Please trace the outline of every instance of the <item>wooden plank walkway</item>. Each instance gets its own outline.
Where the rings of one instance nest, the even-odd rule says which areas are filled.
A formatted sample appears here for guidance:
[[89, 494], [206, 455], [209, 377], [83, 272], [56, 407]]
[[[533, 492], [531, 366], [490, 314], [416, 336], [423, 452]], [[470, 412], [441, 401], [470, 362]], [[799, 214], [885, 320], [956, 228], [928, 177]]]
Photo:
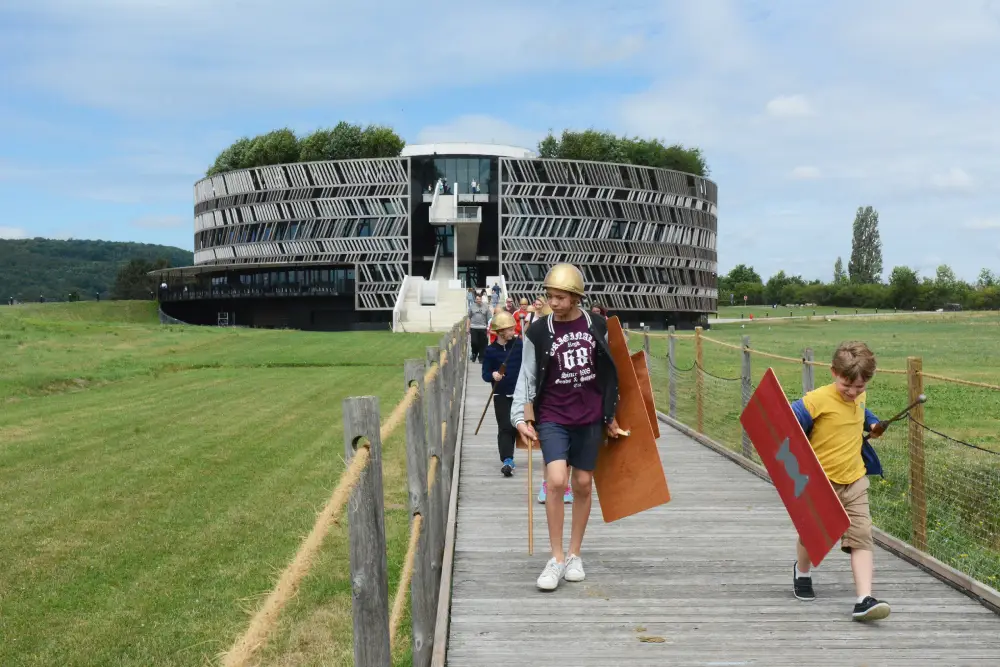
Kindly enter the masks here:
[[[635, 665], [1000, 665], [1000, 616], [913, 565], [880, 548], [876, 552], [875, 595], [891, 602], [891, 617], [868, 625], [850, 619], [854, 596], [848, 556], [836, 549], [813, 574], [817, 601], [800, 603], [791, 593], [795, 530], [771, 484], [662, 423], [659, 446], [673, 500], [665, 506], [608, 525], [603, 522], [596, 496], [582, 552], [587, 578], [581, 583], [562, 582], [556, 592], [540, 592], [534, 584], [549, 556], [544, 506], [535, 503], [534, 556], [527, 556], [526, 452], [517, 451], [515, 476], [503, 479], [499, 471], [495, 420], [491, 406], [478, 436], [473, 434], [489, 392], [478, 363], [470, 363], [462, 451], [447, 665], [455, 667], [517, 666], [573, 667]], [[536, 451], [534, 494], [541, 483], [541, 456]], [[568, 547], [571, 506], [567, 506], [565, 532]]]

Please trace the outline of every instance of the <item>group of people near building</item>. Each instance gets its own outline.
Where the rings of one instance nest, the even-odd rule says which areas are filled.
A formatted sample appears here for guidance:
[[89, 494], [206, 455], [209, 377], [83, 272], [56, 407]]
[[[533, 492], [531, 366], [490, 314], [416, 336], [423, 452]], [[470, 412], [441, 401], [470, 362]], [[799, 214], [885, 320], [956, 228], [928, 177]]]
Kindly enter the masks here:
[[[535, 584], [542, 590], [555, 590], [561, 581], [576, 582], [585, 580], [581, 548], [592, 505], [593, 474], [601, 446], [612, 446], [621, 433], [615, 417], [619, 399], [619, 379], [609, 345], [606, 313], [598, 304], [584, 310], [585, 286], [582, 271], [570, 264], [556, 264], [544, 278], [545, 298], [538, 297], [532, 305], [523, 297], [519, 309], [498, 308], [492, 315], [479, 295], [469, 313], [474, 357], [482, 363], [482, 379], [492, 384], [502, 476], [511, 477], [515, 469], [514, 456], [517, 436], [540, 447], [543, 459], [544, 480], [538, 500], [545, 504], [551, 555]], [[841, 549], [849, 554], [857, 597], [852, 613], [854, 620], [875, 620], [889, 616], [889, 604], [872, 596], [873, 544], [867, 476], [881, 473], [881, 464], [866, 438], [880, 438], [886, 427], [866, 406], [866, 387], [876, 371], [875, 356], [864, 342], [852, 341], [841, 344], [834, 353], [831, 366], [832, 382], [808, 393], [793, 403], [793, 410], [850, 520], [850, 527], [841, 539]], [[791, 593], [801, 601], [814, 600], [809, 557], [799, 540], [793, 570]], [[571, 534], [568, 551], [564, 549], [565, 502], [572, 502]], [[488, 330], [493, 340], [484, 346]]]

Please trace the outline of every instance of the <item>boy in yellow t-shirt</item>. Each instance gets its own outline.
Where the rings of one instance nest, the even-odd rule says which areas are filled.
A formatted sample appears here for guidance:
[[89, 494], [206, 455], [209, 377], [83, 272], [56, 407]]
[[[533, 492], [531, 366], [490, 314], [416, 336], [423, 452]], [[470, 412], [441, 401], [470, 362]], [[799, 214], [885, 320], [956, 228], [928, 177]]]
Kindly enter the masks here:
[[[864, 342], [852, 341], [840, 344], [834, 353], [831, 368], [833, 382], [809, 392], [792, 404], [792, 408], [826, 474], [850, 518], [850, 526], [841, 539], [841, 549], [850, 556], [857, 597], [852, 616], [857, 620], [875, 620], [887, 617], [890, 612], [889, 604], [872, 597], [873, 561], [874, 546], [868, 496], [869, 481], [867, 475], [881, 473], [881, 468], [873, 449], [864, 440], [864, 431], [869, 430], [871, 437], [878, 438], [886, 429], [866, 406], [866, 387], [876, 371], [876, 357]], [[799, 540], [797, 546], [797, 562], [792, 576], [795, 598], [810, 601], [814, 599], [808, 553]]]

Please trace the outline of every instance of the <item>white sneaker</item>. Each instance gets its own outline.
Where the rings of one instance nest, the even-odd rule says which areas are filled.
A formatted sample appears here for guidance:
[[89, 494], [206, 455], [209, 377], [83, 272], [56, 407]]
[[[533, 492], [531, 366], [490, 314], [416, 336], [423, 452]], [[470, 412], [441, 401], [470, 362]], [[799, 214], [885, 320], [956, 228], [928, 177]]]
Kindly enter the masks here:
[[566, 559], [564, 576], [565, 580], [572, 582], [577, 582], [585, 580], [585, 574], [581, 558], [575, 555], [571, 555]]
[[563, 576], [565, 572], [565, 564], [557, 563], [553, 556], [548, 562], [545, 568], [537, 580], [537, 587], [542, 590], [555, 590], [558, 586], [560, 580]]

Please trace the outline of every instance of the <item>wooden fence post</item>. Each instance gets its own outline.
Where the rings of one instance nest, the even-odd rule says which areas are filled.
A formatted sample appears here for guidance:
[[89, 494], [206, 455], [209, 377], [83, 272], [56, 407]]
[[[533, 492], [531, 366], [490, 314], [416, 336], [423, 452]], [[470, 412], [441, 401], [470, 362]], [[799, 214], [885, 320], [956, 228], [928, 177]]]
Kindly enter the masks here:
[[388, 579], [384, 517], [379, 404], [376, 396], [349, 397], [343, 400], [343, 416], [345, 440], [345, 453], [348, 463], [356, 454], [356, 448], [367, 440], [371, 457], [348, 501], [348, 512], [352, 593], [354, 657], [355, 664], [373, 667], [389, 667], [391, 663], [389, 624]]
[[[910, 492], [911, 513], [913, 530], [913, 546], [923, 551], [927, 550], [927, 512], [925, 478], [925, 456], [922, 425], [924, 421], [924, 410], [922, 404], [918, 404], [910, 411], [909, 430]], [[909, 402], [913, 403], [923, 391], [922, 370], [922, 357], [907, 357], [907, 370]]]
[[671, 324], [668, 328], [668, 349], [669, 405], [669, 417], [676, 419], [676, 400], [677, 378], [675, 348], [676, 340], [674, 336], [675, 332], [675, 326]]
[[[752, 395], [752, 368], [751, 353], [749, 352], [750, 338], [747, 334], [742, 337], [742, 344], [743, 350], [742, 354], [741, 377], [742, 409], [745, 409]], [[742, 453], [745, 458], [752, 461], [753, 446], [747, 432], [741, 425], [742, 437]]]
[[644, 329], [643, 338], [643, 347], [645, 356], [647, 363], [647, 367], [649, 366], [650, 352], [650, 347], [649, 326], [644, 324], [643, 331]]
[[[440, 428], [442, 454], [441, 465], [443, 497], [446, 506], [450, 495], [453, 450], [449, 445], [452, 439], [453, 434], [449, 432], [448, 416], [450, 411], [450, 403], [452, 383], [452, 373], [453, 365], [449, 354], [441, 368], [441, 382], [437, 385], [438, 391], [438, 420]], [[448, 351], [448, 338], [446, 334], [442, 337], [440, 349]]]
[[430, 664], [436, 615], [435, 595], [438, 587], [434, 576], [430, 554], [430, 530], [431, 519], [428, 504], [427, 480], [428, 460], [423, 402], [425, 363], [420, 359], [407, 359], [404, 365], [404, 374], [406, 390], [414, 383], [418, 389], [417, 397], [406, 413], [406, 459], [411, 516], [411, 527], [414, 516], [420, 515], [424, 523], [417, 545], [411, 589], [412, 652], [414, 667], [426, 667]]
[[811, 391], [815, 388], [814, 371], [814, 367], [811, 363], [814, 359], [814, 351], [810, 348], [804, 348], [803, 353], [802, 381], [803, 395]]
[[[426, 427], [428, 442], [427, 451], [428, 457], [427, 462], [429, 466], [432, 459], [437, 459], [437, 469], [433, 482], [428, 488], [429, 500], [429, 532], [430, 556], [435, 585], [439, 582], [441, 572], [445, 532], [444, 528], [447, 509], [447, 504], [443, 491], [443, 463], [440, 412], [438, 405], [439, 395], [437, 387], [442, 382], [439, 369], [438, 375], [426, 389]], [[435, 346], [426, 347], [425, 370], [430, 370], [434, 365], [439, 363], [439, 348]], [[437, 594], [435, 591], [434, 600], [435, 607], [437, 603]]]
[[695, 347], [696, 365], [695, 369], [696, 387], [696, 425], [698, 433], [704, 433], [704, 378], [702, 370], [703, 366], [703, 352], [702, 327], [699, 326], [695, 328]]

